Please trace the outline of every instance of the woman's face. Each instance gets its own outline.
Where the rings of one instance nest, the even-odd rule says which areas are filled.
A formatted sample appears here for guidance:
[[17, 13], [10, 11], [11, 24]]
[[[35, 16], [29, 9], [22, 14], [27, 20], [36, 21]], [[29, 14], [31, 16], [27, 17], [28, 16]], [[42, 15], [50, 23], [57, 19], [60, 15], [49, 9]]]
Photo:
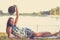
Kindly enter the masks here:
[[13, 25], [14, 25], [14, 19], [10, 19], [10, 24]]

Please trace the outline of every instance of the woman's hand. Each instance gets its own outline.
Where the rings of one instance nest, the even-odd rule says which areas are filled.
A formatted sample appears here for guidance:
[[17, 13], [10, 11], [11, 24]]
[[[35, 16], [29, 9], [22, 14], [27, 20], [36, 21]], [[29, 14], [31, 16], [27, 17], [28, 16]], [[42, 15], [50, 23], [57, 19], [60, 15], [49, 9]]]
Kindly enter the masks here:
[[16, 7], [18, 6], [14, 5], [12, 6]]

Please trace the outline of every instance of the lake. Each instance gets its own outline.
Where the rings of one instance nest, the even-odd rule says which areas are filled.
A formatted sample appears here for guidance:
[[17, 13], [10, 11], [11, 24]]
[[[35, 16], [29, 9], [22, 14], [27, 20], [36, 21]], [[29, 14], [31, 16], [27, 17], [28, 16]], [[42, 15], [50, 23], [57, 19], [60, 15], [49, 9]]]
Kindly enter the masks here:
[[[19, 19], [17, 25], [19, 28], [26, 27], [30, 28], [31, 29], [36, 32], [49, 32], [53, 33], [54, 32], [58, 32], [60, 29], [60, 17], [50, 16], [44, 16], [46, 17], [40, 16], [19, 16]], [[0, 16], [0, 32], [7, 32], [5, 31], [6, 29], [6, 24], [9, 17], [11, 17], [15, 18], [15, 16]]]

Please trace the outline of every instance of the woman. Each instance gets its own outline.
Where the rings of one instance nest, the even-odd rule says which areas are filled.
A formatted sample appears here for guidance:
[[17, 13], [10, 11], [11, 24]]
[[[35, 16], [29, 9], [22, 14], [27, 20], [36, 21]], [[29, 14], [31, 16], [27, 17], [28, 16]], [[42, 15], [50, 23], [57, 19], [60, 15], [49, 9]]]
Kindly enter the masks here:
[[16, 17], [14, 21], [14, 18], [10, 17], [7, 22], [7, 26], [6, 31], [8, 35], [9, 38], [15, 37], [13, 34], [13, 27], [16, 26], [16, 25], [18, 21], [18, 9], [16, 5], [14, 5], [16, 14]]

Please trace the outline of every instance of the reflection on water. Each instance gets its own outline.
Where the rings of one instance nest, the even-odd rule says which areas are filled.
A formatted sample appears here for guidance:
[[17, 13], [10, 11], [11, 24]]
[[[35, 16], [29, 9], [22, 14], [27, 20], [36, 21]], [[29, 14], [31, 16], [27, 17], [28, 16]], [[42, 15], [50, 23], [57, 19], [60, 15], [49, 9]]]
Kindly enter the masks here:
[[[19, 16], [19, 19], [17, 25], [19, 28], [26, 27], [27, 27], [31, 29], [36, 32], [46, 32], [44, 31], [52, 32], [56, 32], [60, 30], [60, 16], [58, 19], [55, 17], [47, 16], [49, 17], [44, 17], [32, 16]], [[5, 32], [6, 26], [7, 21], [10, 16], [0, 16], [0, 32]], [[15, 16], [11, 16], [14, 18], [15, 18]]]

